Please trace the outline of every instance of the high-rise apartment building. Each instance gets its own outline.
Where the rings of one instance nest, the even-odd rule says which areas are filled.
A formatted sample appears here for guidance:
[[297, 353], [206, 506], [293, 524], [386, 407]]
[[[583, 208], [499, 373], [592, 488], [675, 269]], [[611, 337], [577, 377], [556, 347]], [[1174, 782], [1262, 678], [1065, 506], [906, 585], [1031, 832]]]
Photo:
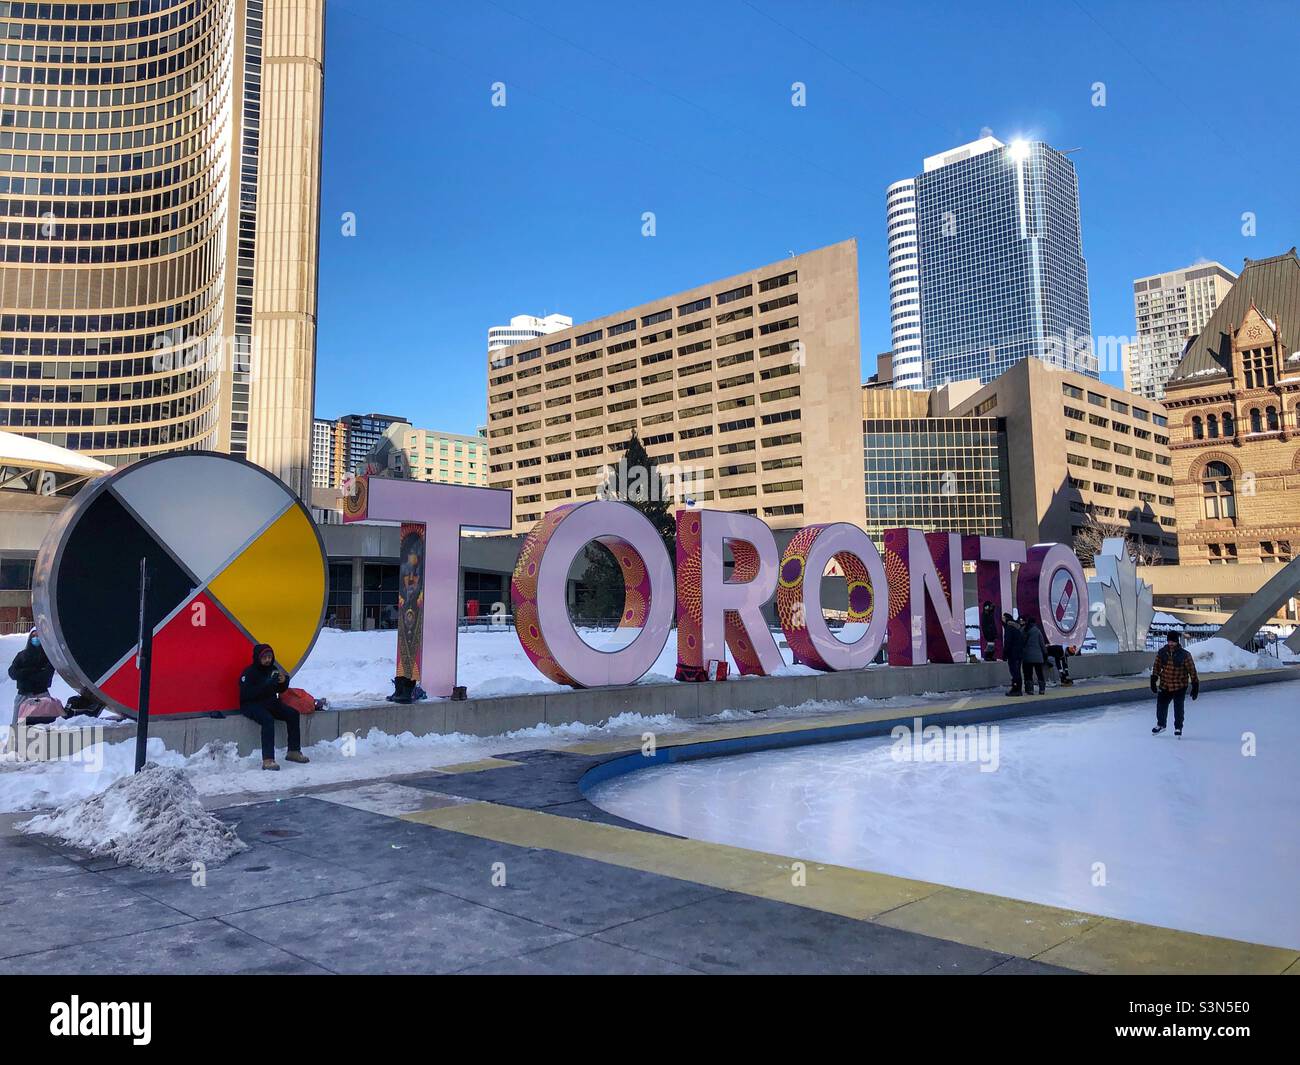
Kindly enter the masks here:
[[404, 417], [375, 413], [365, 414], [349, 414], [334, 420], [333, 459], [333, 483], [328, 487], [343, 487], [344, 478], [351, 474], [363, 472], [371, 452], [379, 442], [388, 428], [396, 423], [409, 423]]
[[665, 473], [676, 503], [757, 514], [775, 527], [797, 527], [811, 521], [863, 521], [862, 464], [855, 442], [862, 429], [856, 241], [846, 241], [606, 316], [545, 337], [544, 342], [504, 348], [488, 356], [489, 484], [514, 489], [514, 530], [527, 531], [548, 509], [593, 498], [604, 482], [606, 467], [616, 467], [633, 430]]
[[920, 389], [924, 381], [921, 335], [920, 280], [916, 206], [916, 183], [914, 179], [905, 179], [889, 186], [886, 192], [888, 257], [893, 371], [896, 388]]
[[525, 315], [512, 316], [509, 325], [490, 327], [488, 331], [488, 349], [489, 353], [572, 327], [573, 321], [571, 317], [558, 314], [551, 314], [544, 317]]
[[314, 418], [312, 433], [312, 488], [328, 488], [336, 486], [333, 479], [334, 455], [335, 423], [327, 419]]
[[[891, 320], [895, 357], [894, 376], [899, 387], [934, 387], [957, 380], [991, 381], [1025, 358], [1035, 358], [1060, 368], [1098, 377], [1096, 356], [1092, 349], [1086, 261], [1082, 253], [1077, 176], [1069, 157], [1042, 142], [1017, 140], [1008, 145], [990, 136], [924, 159], [922, 172], [912, 180], [891, 184], [886, 197], [890, 244]], [[915, 342], [920, 339], [919, 381]]]
[[301, 494], [311, 483], [324, 0], [130, 0], [107, 4], [0, 3], [0, 235], [0, 427], [119, 464], [175, 449], [203, 448], [241, 454], [275, 472]]
[[1146, 398], [1163, 399], [1166, 383], [1173, 373], [1189, 341], [1199, 335], [1238, 277], [1219, 263], [1210, 261], [1135, 280], [1133, 284], [1136, 330], [1135, 342], [1128, 347], [1124, 364], [1125, 388]]

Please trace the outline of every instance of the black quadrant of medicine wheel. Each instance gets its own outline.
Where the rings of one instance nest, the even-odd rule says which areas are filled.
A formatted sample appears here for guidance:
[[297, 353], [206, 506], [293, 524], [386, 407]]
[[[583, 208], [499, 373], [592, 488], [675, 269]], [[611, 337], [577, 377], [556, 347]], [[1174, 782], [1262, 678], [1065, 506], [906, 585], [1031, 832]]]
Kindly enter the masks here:
[[83, 512], [68, 535], [59, 564], [56, 594], [58, 619], [66, 651], [87, 678], [96, 683], [136, 646], [139, 626], [139, 579], [141, 558], [147, 559], [150, 582], [146, 603], [146, 619], [151, 630], [187, 599], [198, 585], [111, 491], [103, 491]]

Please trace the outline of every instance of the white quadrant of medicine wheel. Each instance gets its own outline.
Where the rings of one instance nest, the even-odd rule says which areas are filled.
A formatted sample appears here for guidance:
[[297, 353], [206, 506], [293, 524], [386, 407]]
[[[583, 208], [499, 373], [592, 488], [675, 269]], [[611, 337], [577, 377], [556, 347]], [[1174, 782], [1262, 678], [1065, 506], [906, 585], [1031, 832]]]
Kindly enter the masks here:
[[230, 559], [295, 502], [284, 486], [255, 467], [216, 455], [172, 455], [166, 462], [146, 463], [118, 477], [112, 488], [150, 530], [200, 582], [207, 583]]

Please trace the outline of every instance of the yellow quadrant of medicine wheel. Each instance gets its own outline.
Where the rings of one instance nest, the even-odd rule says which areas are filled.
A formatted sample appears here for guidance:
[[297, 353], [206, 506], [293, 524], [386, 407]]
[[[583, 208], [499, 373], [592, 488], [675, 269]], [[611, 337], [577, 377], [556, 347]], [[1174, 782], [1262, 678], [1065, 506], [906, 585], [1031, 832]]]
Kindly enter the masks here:
[[324, 566], [315, 532], [300, 508], [291, 506], [209, 583], [208, 590], [258, 642], [272, 645], [278, 661], [288, 670], [297, 669], [317, 633], [325, 592]]

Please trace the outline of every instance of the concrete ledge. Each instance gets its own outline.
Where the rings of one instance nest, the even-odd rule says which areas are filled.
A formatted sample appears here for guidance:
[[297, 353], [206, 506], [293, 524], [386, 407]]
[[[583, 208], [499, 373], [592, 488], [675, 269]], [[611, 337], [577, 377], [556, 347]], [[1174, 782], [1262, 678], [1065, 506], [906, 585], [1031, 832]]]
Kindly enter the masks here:
[[[360, 738], [377, 729], [391, 735], [410, 732], [416, 735], [461, 733], [487, 737], [543, 724], [598, 724], [624, 712], [649, 716], [665, 714], [689, 720], [714, 715], [727, 710], [748, 711], [799, 705], [812, 700], [834, 701], [997, 688], [1010, 682], [1006, 664], [990, 662], [878, 668], [803, 676], [733, 678], [724, 683], [664, 683], [452, 701], [436, 700], [404, 706], [386, 703], [354, 709], [319, 713], [303, 718], [303, 746], [352, 734]], [[238, 714], [221, 718], [157, 719], [150, 722], [150, 737], [162, 739], [168, 748], [189, 756], [209, 743], [235, 743], [241, 756], [259, 748], [260, 740], [257, 726]], [[1148, 671], [1153, 655], [1144, 652], [1080, 656], [1071, 660], [1071, 675], [1080, 679], [1131, 675]], [[113, 743], [134, 740], [134, 724], [106, 730], [105, 739]]]

